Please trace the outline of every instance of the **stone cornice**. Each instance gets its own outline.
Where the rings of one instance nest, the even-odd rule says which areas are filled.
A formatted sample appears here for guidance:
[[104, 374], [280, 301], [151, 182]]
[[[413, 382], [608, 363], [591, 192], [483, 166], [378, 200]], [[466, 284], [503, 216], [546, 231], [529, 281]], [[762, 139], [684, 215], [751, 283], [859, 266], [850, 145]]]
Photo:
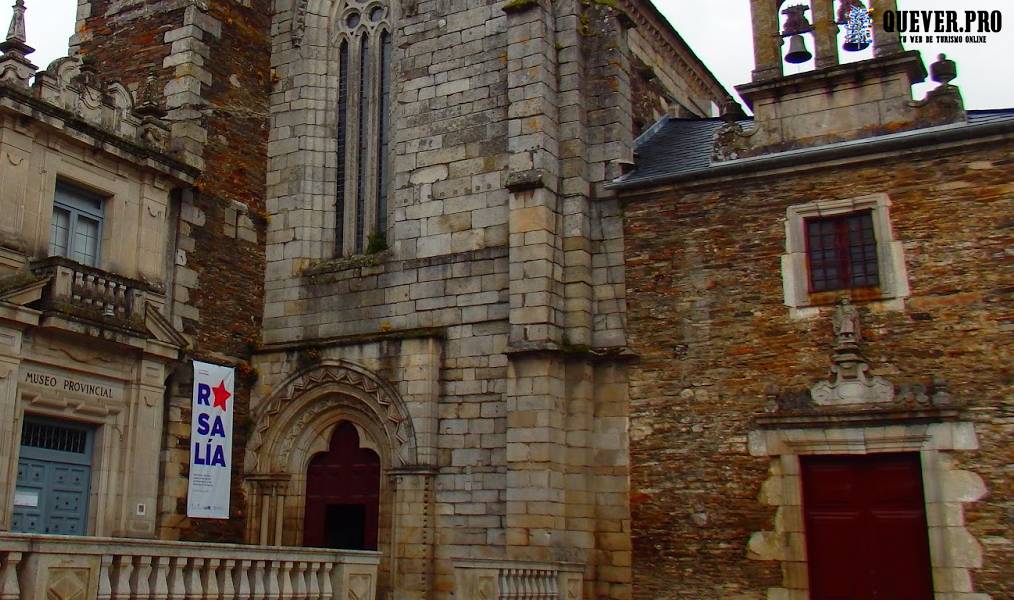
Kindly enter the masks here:
[[6, 109], [21, 116], [35, 119], [38, 123], [47, 125], [63, 132], [73, 138], [132, 162], [137, 166], [154, 170], [187, 184], [193, 183], [200, 174], [199, 170], [155, 150], [123, 138], [112, 133], [81, 118], [69, 111], [39, 99], [11, 85], [0, 84], [0, 110]]
[[[636, 0], [618, 0], [621, 9], [639, 28], [656, 41], [671, 49], [678, 65], [680, 74], [685, 76], [689, 83], [697, 87], [698, 92], [709, 97], [713, 95], [715, 85], [720, 90], [722, 95], [728, 95], [724, 87], [679, 34], [674, 27], [650, 1]], [[687, 55], [698, 64], [692, 65], [687, 59]], [[653, 13], [651, 17], [645, 14], [647, 12]], [[704, 74], [700, 73], [703, 68]], [[711, 83], [707, 82], [710, 77]]]
[[959, 149], [967, 146], [1014, 141], [1014, 119], [1005, 121], [977, 124], [957, 124], [912, 130], [900, 134], [867, 138], [722, 162], [704, 168], [686, 171], [671, 175], [663, 174], [645, 181], [631, 182], [615, 181], [607, 185], [607, 189], [620, 190], [623, 201], [632, 201], [680, 189], [686, 190], [732, 182], [741, 187], [745, 180], [776, 176], [784, 172], [798, 173], [828, 167], [829, 163], [844, 164], [881, 162], [888, 157], [909, 155], [936, 154], [942, 150]]

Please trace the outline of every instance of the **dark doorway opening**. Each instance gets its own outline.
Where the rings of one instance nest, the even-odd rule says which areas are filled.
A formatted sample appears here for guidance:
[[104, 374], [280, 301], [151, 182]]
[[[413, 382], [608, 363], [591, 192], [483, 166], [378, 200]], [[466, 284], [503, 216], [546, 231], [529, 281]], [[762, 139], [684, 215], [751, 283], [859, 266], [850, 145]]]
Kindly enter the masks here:
[[307, 490], [304, 526], [304, 546], [359, 550], [376, 550], [379, 512], [380, 464], [378, 455], [372, 450], [361, 448], [358, 432], [351, 423], [341, 422], [336, 427], [331, 439], [328, 451], [316, 455], [311, 459], [307, 472]]
[[801, 462], [804, 512], [811, 600], [933, 600], [932, 582], [920, 456], [916, 453], [851, 456], [803, 456]]
[[328, 504], [325, 511], [325, 546], [332, 548], [355, 549], [365, 549], [365, 533], [366, 511], [364, 505], [354, 504], [344, 505]]

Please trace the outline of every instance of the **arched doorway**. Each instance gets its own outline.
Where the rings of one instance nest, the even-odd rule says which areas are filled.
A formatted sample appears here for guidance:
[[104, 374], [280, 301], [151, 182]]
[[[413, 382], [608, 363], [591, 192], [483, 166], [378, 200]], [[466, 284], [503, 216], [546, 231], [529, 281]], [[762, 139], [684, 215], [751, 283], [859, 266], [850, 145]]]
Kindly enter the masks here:
[[368, 550], [377, 550], [380, 488], [380, 458], [373, 450], [361, 448], [357, 428], [348, 421], [338, 422], [331, 437], [328, 450], [312, 457], [307, 468], [305, 517], [304, 522], [304, 546]]

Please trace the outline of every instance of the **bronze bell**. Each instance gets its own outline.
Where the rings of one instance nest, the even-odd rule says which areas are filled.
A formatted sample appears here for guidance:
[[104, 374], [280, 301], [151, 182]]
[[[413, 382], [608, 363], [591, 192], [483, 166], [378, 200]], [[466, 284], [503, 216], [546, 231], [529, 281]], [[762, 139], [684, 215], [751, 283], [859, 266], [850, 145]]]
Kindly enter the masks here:
[[805, 40], [802, 35], [796, 34], [791, 37], [789, 43], [789, 50], [785, 57], [786, 62], [794, 64], [804, 63], [811, 59], [813, 55], [806, 49]]

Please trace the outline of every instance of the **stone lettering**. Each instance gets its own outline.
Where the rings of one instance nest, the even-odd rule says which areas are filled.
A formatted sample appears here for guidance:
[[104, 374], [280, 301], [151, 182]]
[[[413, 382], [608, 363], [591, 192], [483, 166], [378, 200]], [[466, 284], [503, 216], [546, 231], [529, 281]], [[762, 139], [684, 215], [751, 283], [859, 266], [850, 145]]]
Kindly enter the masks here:
[[110, 400], [114, 398], [114, 392], [113, 387], [80, 381], [74, 379], [33, 371], [25, 371], [24, 382], [32, 385], [55, 389]]

